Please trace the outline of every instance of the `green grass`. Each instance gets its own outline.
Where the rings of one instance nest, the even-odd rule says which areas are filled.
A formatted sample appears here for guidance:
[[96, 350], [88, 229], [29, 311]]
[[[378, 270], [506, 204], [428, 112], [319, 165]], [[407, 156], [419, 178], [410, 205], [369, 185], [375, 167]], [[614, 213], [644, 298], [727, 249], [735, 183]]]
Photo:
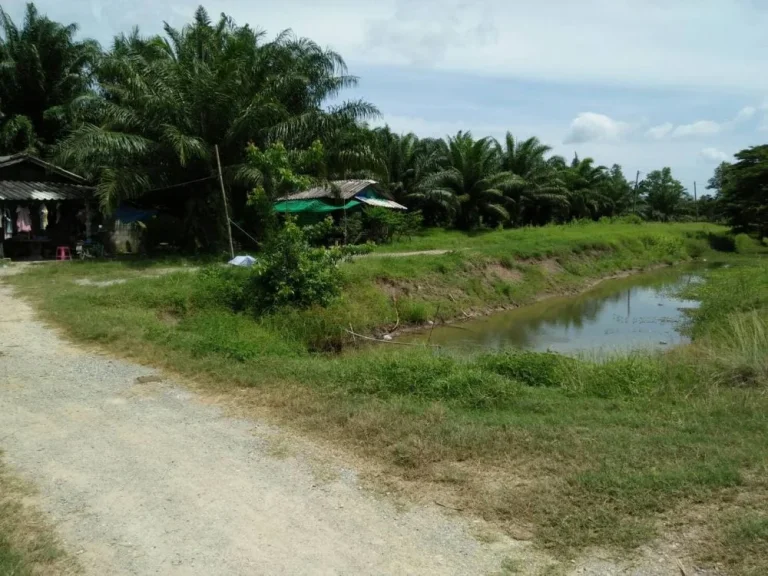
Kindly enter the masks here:
[[[734, 530], [726, 521], [733, 502], [742, 497], [759, 498], [768, 493], [768, 408], [765, 331], [768, 314], [768, 268], [757, 256], [740, 258], [736, 267], [712, 271], [709, 283], [692, 287], [703, 303], [689, 326], [696, 343], [663, 355], [635, 354], [598, 362], [537, 353], [460, 356], [418, 347], [365, 348], [331, 356], [310, 351], [349, 344], [342, 330], [352, 324], [358, 332], [388, 329], [397, 321], [414, 322], [467, 309], [526, 303], [539, 295], [574, 290], [602, 276], [704, 254], [723, 230], [693, 225], [592, 225], [488, 233], [473, 238], [444, 232], [396, 247], [422, 250], [435, 238], [466, 244], [467, 250], [441, 257], [369, 258], [346, 265], [343, 301], [325, 310], [296, 311], [258, 318], [233, 313], [204, 275], [180, 273], [102, 288], [77, 286], [73, 278], [99, 277], [110, 264], [40, 266], [10, 280], [38, 304], [44, 315], [79, 340], [99, 344], [120, 354], [189, 375], [218, 394], [236, 390], [242, 402], [271, 408], [275, 418], [343, 445], [382, 464], [390, 474], [416, 486], [447, 490], [454, 504], [504, 527], [524, 527], [534, 532], [537, 543], [567, 556], [591, 546], [631, 549], [664, 533], [667, 519], [692, 506], [711, 505], [711, 512], [699, 527], [703, 543], [720, 542], [716, 559], [738, 567]], [[768, 569], [768, 552], [756, 544], [750, 548], [749, 565]]]
[[31, 576], [37, 574], [55, 575], [74, 574], [78, 572], [77, 566], [61, 549], [52, 532], [40, 519], [38, 513], [22, 502], [23, 498], [28, 496], [29, 490], [6, 470], [4, 465], [0, 460], [0, 574], [10, 576]]

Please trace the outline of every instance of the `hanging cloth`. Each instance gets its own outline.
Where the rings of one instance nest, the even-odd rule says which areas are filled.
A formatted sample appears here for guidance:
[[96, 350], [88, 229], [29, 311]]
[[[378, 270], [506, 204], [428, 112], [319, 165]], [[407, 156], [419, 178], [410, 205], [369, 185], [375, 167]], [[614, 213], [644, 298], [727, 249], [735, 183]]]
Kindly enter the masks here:
[[5, 209], [3, 213], [2, 223], [3, 225], [4, 239], [10, 239], [13, 235], [13, 220], [9, 209]]
[[17, 232], [31, 232], [32, 230], [30, 213], [29, 209], [25, 206], [18, 206], [16, 210], [17, 216]]
[[48, 210], [45, 204], [41, 204], [39, 211], [41, 230], [44, 231], [48, 228]]

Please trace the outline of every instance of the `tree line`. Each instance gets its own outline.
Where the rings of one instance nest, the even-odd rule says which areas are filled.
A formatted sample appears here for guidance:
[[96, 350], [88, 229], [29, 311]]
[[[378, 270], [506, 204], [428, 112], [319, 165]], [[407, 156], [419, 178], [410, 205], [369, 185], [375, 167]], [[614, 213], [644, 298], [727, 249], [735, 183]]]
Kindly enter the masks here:
[[[210, 214], [222, 212], [216, 178], [218, 149], [236, 221], [258, 226], [249, 213], [255, 189], [268, 199], [311, 182], [353, 178], [375, 178], [397, 201], [422, 212], [425, 223], [462, 228], [532, 225], [635, 214], [640, 217], [662, 221], [694, 217], [698, 208], [712, 202], [707, 197], [697, 206], [668, 167], [648, 173], [639, 183], [628, 181], [619, 165], [599, 166], [590, 158], [563, 159], [536, 138], [518, 139], [511, 132], [501, 141], [464, 132], [443, 139], [423, 138], [369, 125], [380, 115], [375, 105], [358, 99], [327, 105], [355, 83], [340, 55], [287, 31], [272, 38], [247, 25], [238, 25], [226, 14], [215, 20], [200, 6], [189, 24], [178, 30], [165, 23], [163, 35], [142, 36], [138, 29], [118, 35], [107, 49], [92, 40], [77, 39], [78, 25], [53, 22], [29, 3], [20, 27], [0, 8], [0, 153], [33, 152], [81, 174], [93, 182], [104, 211], [110, 213], [121, 203], [182, 185], [178, 209], [185, 233], [194, 235], [199, 245], [215, 243], [221, 239], [221, 222]], [[737, 210], [716, 208], [705, 213], [714, 218]]]

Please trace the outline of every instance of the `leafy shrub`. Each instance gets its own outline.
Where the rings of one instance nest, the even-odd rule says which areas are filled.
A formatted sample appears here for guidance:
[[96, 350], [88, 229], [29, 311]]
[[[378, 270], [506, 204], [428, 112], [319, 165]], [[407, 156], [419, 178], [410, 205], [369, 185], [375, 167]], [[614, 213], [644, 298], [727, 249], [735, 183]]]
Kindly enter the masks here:
[[312, 248], [302, 230], [294, 222], [289, 220], [281, 231], [269, 242], [255, 267], [247, 288], [248, 293], [257, 309], [266, 310], [287, 306], [306, 308], [316, 305], [326, 306], [341, 293], [341, 274], [337, 265], [346, 256], [339, 248]]
[[613, 220], [614, 223], [630, 224], [637, 225], [643, 224], [644, 222], [643, 218], [636, 214], [630, 214], [615, 218]]
[[366, 209], [362, 220], [363, 234], [366, 240], [378, 243], [387, 243], [396, 238], [410, 237], [420, 232], [424, 218], [419, 211], [405, 213], [384, 208], [375, 207]]
[[314, 224], [302, 226], [302, 230], [308, 242], [315, 246], [327, 246], [333, 243], [334, 239], [339, 237], [340, 233], [343, 237], [343, 231], [341, 231], [335, 225], [332, 217], [329, 216], [324, 219]]
[[699, 258], [706, 250], [706, 245], [700, 240], [693, 238], [687, 238], [685, 241], [685, 249], [688, 255], [693, 258]]

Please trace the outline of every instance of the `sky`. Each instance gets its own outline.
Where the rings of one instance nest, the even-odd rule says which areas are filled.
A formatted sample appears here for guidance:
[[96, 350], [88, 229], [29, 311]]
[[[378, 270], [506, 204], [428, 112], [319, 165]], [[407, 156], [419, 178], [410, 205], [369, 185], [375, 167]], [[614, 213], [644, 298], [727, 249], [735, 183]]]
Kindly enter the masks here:
[[[508, 130], [521, 139], [535, 135], [563, 156], [593, 157], [599, 165], [621, 164], [628, 179], [668, 165], [691, 192], [696, 180], [701, 194], [716, 165], [743, 148], [768, 141], [768, 78], [764, 56], [768, 51], [768, 0], [211, 0], [203, 4], [213, 18], [223, 11], [239, 23], [262, 29], [272, 36], [288, 28], [342, 54], [360, 84], [341, 95], [346, 99], [365, 99], [378, 107], [382, 115], [375, 123], [423, 136], [442, 137], [467, 129], [475, 135], [503, 138]], [[107, 48], [115, 34], [138, 25], [143, 34], [161, 33], [163, 20], [178, 28], [190, 20], [199, 1], [177, 0], [37, 0], [38, 10], [59, 21], [79, 23], [81, 36], [94, 38]], [[5, 0], [2, 7], [20, 23], [25, 2]]]

